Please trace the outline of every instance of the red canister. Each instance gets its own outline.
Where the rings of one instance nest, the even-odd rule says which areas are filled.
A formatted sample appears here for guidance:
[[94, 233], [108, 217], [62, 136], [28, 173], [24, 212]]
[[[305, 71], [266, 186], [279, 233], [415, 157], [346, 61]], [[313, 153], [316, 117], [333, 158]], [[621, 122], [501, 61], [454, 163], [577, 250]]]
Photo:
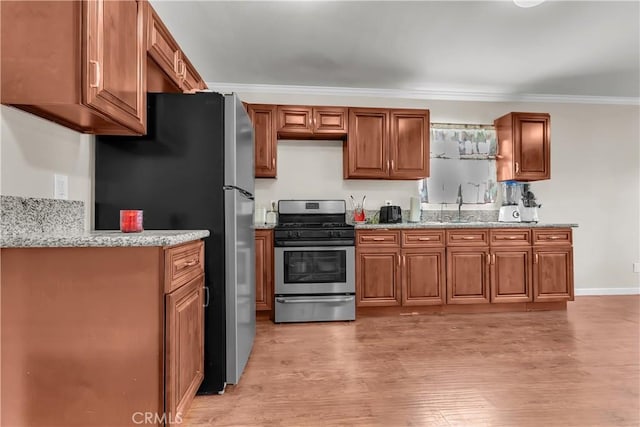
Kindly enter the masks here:
[[143, 210], [120, 210], [120, 231], [125, 233], [134, 232], [143, 232]]

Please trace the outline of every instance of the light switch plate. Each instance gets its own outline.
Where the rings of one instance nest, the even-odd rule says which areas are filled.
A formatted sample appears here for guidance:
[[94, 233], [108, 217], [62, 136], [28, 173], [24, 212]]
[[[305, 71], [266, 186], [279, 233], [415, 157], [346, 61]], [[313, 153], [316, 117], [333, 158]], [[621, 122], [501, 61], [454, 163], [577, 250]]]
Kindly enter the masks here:
[[67, 200], [69, 196], [68, 193], [68, 176], [61, 174], [54, 174], [54, 199], [60, 199]]
[[633, 263], [633, 269], [634, 273], [640, 273], [640, 262], [637, 262]]

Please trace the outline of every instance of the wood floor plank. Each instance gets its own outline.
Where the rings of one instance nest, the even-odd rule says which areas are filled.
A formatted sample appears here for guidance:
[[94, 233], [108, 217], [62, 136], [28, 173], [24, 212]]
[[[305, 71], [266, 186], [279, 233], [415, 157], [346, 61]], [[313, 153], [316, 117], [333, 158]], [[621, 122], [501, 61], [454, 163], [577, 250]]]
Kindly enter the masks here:
[[188, 426], [538, 426], [640, 426], [640, 296], [608, 296], [604, 297], [577, 297], [564, 311], [497, 313], [361, 316], [354, 322], [291, 324], [277, 325], [266, 319], [259, 319], [253, 353], [238, 386], [229, 386], [223, 395], [196, 397], [182, 425]]

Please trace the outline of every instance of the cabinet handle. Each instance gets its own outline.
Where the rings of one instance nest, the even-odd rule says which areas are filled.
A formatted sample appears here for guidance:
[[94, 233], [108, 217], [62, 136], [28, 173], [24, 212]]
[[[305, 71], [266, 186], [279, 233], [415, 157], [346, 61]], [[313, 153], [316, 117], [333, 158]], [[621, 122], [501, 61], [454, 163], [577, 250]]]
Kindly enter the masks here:
[[549, 236], [548, 235], [547, 240], [556, 240], [560, 238], [559, 236]]
[[272, 169], [275, 169], [275, 163], [276, 161], [274, 157], [272, 160]]
[[517, 162], [515, 162], [515, 171], [517, 175], [520, 172], [519, 163]]
[[391, 160], [390, 162], [391, 166], [391, 170], [395, 169], [394, 168], [394, 160]]
[[515, 236], [509, 236], [505, 237], [505, 239], [514, 240], [518, 237]]
[[472, 236], [463, 236], [462, 239], [465, 240], [473, 240], [476, 238]]
[[389, 172], [390, 168], [390, 160], [388, 160], [387, 163], [387, 169]]
[[206, 298], [205, 296], [205, 301], [203, 305], [204, 307], [208, 307], [209, 303], [210, 296], [209, 289], [208, 287], [204, 287]]
[[91, 83], [90, 86], [92, 88], [96, 88], [99, 86], [101, 78], [100, 68], [100, 64], [99, 62], [94, 60], [89, 60], [90, 63], [95, 65], [95, 83]]
[[189, 267], [195, 265], [197, 262], [197, 260], [191, 260], [186, 262], [182, 265], [185, 267]]
[[401, 257], [402, 256], [398, 255], [398, 267], [402, 266], [401, 265]]
[[534, 263], [537, 264], [538, 262], [538, 256], [537, 252], [534, 256]]
[[385, 240], [384, 237], [373, 237], [372, 240], [375, 241], [383, 241]]
[[406, 267], [406, 255], [404, 255], [402, 256], [403, 262], [403, 268]]
[[495, 265], [495, 263], [496, 255], [494, 254], [492, 254], [492, 264]]
[[497, 160], [503, 159], [505, 157], [502, 155], [496, 154], [495, 157]]
[[491, 263], [491, 255], [489, 254], [485, 254], [487, 263], [487, 265], [490, 265]]
[[432, 239], [428, 237], [427, 237], [421, 237], [417, 239], [420, 241], [428, 241]]

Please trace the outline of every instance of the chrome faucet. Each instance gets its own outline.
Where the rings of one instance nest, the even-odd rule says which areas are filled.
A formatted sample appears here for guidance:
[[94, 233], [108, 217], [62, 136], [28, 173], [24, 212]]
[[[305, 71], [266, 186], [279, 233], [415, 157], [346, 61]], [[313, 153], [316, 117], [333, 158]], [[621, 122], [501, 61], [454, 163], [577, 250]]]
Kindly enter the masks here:
[[458, 221], [461, 221], [461, 207], [463, 203], [463, 199], [462, 194], [461, 184], [459, 184], [457, 197], [456, 202], [458, 205]]

